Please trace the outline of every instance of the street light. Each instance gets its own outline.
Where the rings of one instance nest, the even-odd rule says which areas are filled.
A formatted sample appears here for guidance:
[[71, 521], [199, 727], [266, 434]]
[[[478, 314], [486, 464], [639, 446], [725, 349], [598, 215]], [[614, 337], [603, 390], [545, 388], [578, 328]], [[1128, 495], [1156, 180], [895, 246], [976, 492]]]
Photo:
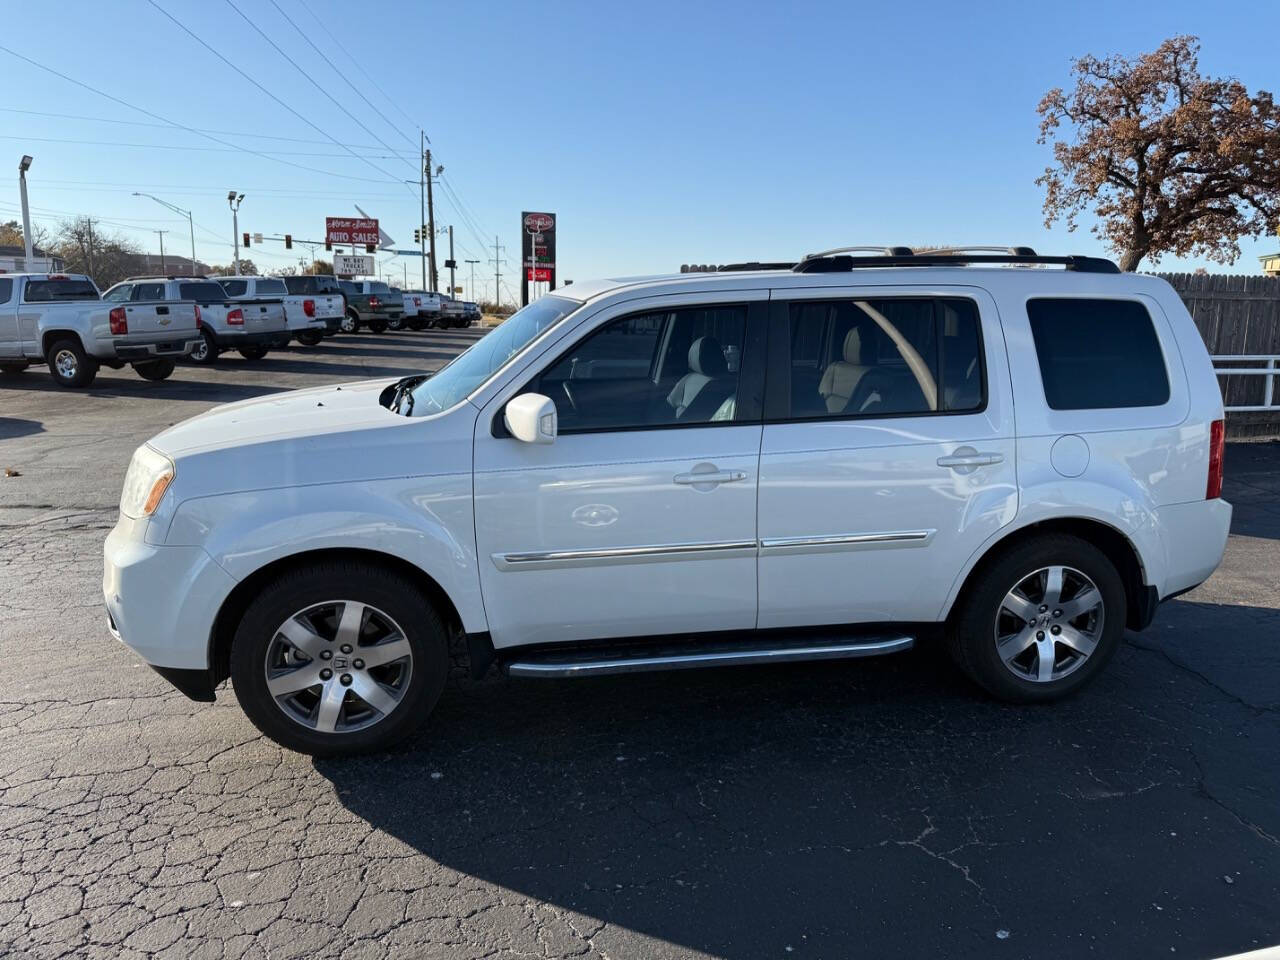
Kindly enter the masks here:
[[23, 155], [18, 166], [19, 171], [21, 208], [23, 223], [25, 266], [27, 270], [33, 269], [31, 262], [34, 255], [32, 233], [30, 221], [25, 174], [30, 167], [33, 160], [31, 155]]
[[196, 256], [195, 252], [194, 231], [193, 220], [191, 211], [180, 208], [151, 194], [138, 192], [134, 192], [132, 196], [147, 197], [167, 208], [184, 216], [188, 219], [191, 239], [191, 275], [195, 277]]
[[240, 276], [239, 243], [240, 237], [238, 227], [238, 209], [245, 195], [234, 190], [230, 190], [227, 198], [233, 214], [233, 233], [234, 265], [235, 275]]

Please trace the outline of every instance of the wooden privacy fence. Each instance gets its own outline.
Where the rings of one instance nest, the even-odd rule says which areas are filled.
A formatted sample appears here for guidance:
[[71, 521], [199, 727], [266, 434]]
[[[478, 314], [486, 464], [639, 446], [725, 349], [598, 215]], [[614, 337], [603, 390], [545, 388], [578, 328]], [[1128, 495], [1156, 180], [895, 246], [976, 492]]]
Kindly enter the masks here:
[[[1162, 274], [1183, 299], [1220, 371], [1236, 368], [1254, 370], [1265, 369], [1275, 364], [1269, 359], [1280, 355], [1280, 277], [1232, 275]], [[1280, 387], [1271, 376], [1252, 374], [1229, 375], [1224, 373], [1219, 376], [1225, 405], [1231, 407], [1268, 408], [1232, 414], [1228, 419], [1229, 434], [1238, 437], [1255, 437], [1280, 434]]]

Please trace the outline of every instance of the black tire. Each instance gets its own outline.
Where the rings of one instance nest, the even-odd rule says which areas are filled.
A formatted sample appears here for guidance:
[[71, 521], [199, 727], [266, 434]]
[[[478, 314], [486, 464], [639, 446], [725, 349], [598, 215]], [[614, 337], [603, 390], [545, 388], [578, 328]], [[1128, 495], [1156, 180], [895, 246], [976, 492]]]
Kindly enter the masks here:
[[87, 355], [79, 341], [72, 339], [62, 339], [52, 344], [47, 355], [48, 365], [53, 378], [58, 385], [70, 388], [83, 388], [89, 386], [95, 378], [99, 368], [97, 361]]
[[238, 348], [238, 351], [242, 357], [248, 360], [260, 360], [268, 354], [269, 348], [265, 346], [251, 346], [249, 347]]
[[321, 343], [323, 337], [323, 333], [319, 331], [308, 331], [300, 332], [297, 336], [297, 340], [302, 344], [306, 346], [315, 346]]
[[424, 329], [425, 323], [423, 320], [415, 318], [407, 321], [408, 328], [412, 331], [419, 332]]
[[388, 320], [387, 325], [388, 329], [395, 331], [399, 331], [403, 329], [405, 325], [404, 317], [399, 317]]
[[24, 360], [20, 362], [8, 362], [0, 363], [0, 375], [14, 375], [22, 373], [28, 365]]
[[388, 325], [387, 321], [379, 320], [369, 322], [369, 328], [372, 333], [377, 334], [383, 334], [387, 329]]
[[206, 366], [215, 363], [220, 352], [213, 335], [207, 328], [201, 328], [201, 342], [186, 359], [190, 362], [197, 365]]
[[[1106, 665], [1118, 648], [1126, 625], [1126, 594], [1123, 581], [1115, 566], [1101, 550], [1086, 541], [1064, 534], [1049, 534], [1017, 544], [988, 561], [984, 561], [962, 599], [948, 634], [948, 651], [963, 671], [988, 693], [1001, 700], [1020, 703], [1048, 702], [1067, 696], [1089, 683]], [[1079, 667], [1057, 679], [1038, 681], [1022, 677], [1005, 664], [996, 647], [997, 618], [1008, 593], [1035, 571], [1052, 566], [1070, 567], [1091, 579], [1101, 596], [1103, 620], [1096, 646]], [[1045, 618], [1052, 617], [1053, 611], [1043, 611]]]
[[173, 358], [165, 357], [153, 360], [135, 363], [134, 370], [142, 378], [149, 381], [161, 381], [166, 379], [175, 371], [176, 363]]
[[358, 315], [354, 310], [350, 310], [345, 314], [340, 327], [341, 332], [351, 334], [358, 333], [361, 325]]
[[[385, 750], [414, 733], [435, 708], [450, 674], [448, 634], [442, 619], [414, 583], [389, 569], [349, 562], [328, 562], [291, 570], [266, 585], [249, 605], [235, 633], [231, 654], [231, 675], [235, 694], [246, 715], [264, 735], [286, 748], [314, 755], [346, 755]], [[337, 600], [360, 602], [386, 614], [400, 626], [413, 654], [408, 683], [398, 704], [370, 726], [347, 732], [319, 732], [292, 718], [273, 698], [267, 686], [266, 665], [276, 630], [300, 610]]]

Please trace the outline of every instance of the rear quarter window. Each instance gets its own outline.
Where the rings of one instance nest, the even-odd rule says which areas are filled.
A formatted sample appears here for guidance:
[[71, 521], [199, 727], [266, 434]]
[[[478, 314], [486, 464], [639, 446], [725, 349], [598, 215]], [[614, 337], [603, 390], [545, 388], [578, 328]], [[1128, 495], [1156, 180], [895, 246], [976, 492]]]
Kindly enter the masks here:
[[1165, 360], [1150, 314], [1141, 302], [1126, 300], [1070, 298], [1055, 299], [1030, 299], [1027, 309], [1048, 407], [1055, 410], [1107, 409], [1162, 406], [1170, 400], [1170, 387]]

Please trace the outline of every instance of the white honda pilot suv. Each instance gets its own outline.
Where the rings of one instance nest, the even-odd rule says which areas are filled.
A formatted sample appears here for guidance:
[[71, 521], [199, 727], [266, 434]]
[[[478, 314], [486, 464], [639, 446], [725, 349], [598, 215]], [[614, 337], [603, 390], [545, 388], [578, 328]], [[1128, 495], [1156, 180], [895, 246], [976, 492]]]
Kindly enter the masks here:
[[451, 675], [541, 677], [889, 654], [935, 636], [987, 693], [1009, 701], [1049, 701], [1079, 689], [1100, 672], [1128, 629], [1145, 628], [1160, 602], [1202, 583], [1222, 560], [1232, 508], [1220, 498], [1224, 407], [1209, 357], [1189, 314], [1169, 284], [1089, 257], [1042, 257], [1023, 247], [991, 252], [853, 248], [813, 255], [794, 265], [740, 265], [710, 273], [577, 284], [531, 303], [434, 374], [342, 384], [224, 405], [165, 430], [136, 451], [124, 484], [119, 521], [106, 540], [104, 590], [111, 631], [189, 697], [206, 701], [229, 675], [243, 710], [268, 737], [311, 754], [380, 750], [416, 729], [431, 712]]

